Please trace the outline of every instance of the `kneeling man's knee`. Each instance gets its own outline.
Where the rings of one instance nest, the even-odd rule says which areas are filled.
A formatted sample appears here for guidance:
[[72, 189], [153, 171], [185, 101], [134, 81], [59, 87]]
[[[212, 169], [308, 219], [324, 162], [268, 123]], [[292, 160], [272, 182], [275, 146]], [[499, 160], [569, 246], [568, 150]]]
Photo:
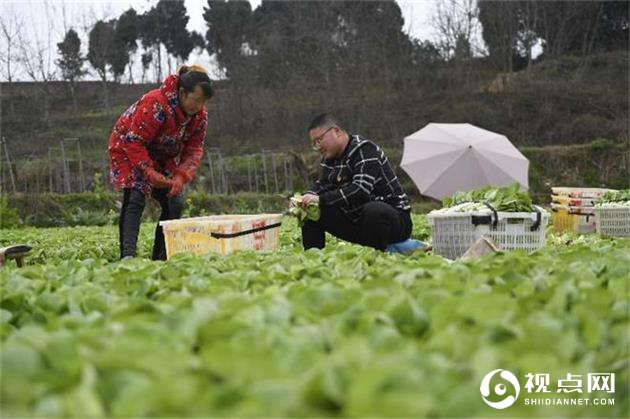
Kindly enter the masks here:
[[388, 204], [381, 202], [371, 202], [366, 204], [363, 210], [363, 217], [364, 221], [368, 223], [373, 222], [380, 220], [390, 218], [392, 212], [392, 208]]

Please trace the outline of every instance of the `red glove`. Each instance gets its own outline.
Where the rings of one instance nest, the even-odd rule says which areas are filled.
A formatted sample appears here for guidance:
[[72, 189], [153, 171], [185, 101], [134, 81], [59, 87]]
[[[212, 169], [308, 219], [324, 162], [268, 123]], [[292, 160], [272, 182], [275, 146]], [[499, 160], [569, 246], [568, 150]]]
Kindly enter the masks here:
[[171, 185], [172, 185], [169, 192], [166, 196], [172, 197], [176, 196], [180, 194], [181, 194], [185, 180], [183, 176], [179, 173], [176, 172], [174, 176], [171, 181]]
[[188, 170], [178, 167], [175, 171], [176, 176], [181, 176], [184, 180], [185, 184], [186, 183], [190, 182], [193, 178], [196, 171], [196, 168], [188, 168]]
[[164, 175], [158, 172], [154, 168], [149, 167], [144, 170], [144, 176], [147, 182], [152, 186], [156, 188], [172, 188], [173, 182], [165, 177]]

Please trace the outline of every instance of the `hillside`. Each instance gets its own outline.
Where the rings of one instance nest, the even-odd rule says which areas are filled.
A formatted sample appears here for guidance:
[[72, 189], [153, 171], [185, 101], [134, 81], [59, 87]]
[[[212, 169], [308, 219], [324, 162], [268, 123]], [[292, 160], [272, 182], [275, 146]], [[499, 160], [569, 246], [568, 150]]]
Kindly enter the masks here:
[[[589, 186], [627, 187], [629, 183], [628, 89], [619, 87], [629, 85], [628, 53], [609, 53], [580, 58], [569, 57], [536, 63], [529, 69], [510, 74], [496, 74], [482, 59], [468, 64], [463, 74], [461, 69], [441, 63], [414, 81], [417, 89], [388, 90], [386, 85], [349, 86], [304, 92], [292, 90], [271, 92], [258, 88], [248, 91], [225, 82], [217, 85], [217, 94], [210, 104], [210, 124], [206, 146], [219, 148], [223, 156], [259, 153], [263, 150], [293, 151], [309, 166], [315, 166], [317, 157], [307, 146], [304, 128], [313, 114], [327, 108], [324, 96], [331, 91], [333, 107], [351, 131], [361, 133], [375, 139], [387, 148], [393, 163], [399, 162], [403, 137], [430, 122], [468, 122], [506, 135], [532, 159], [531, 181], [534, 193], [544, 196], [549, 186], [560, 183]], [[155, 84], [109, 85], [110, 111], [103, 108], [103, 85], [98, 82], [82, 82], [78, 89], [78, 111], [74, 112], [65, 84], [57, 81], [49, 87], [50, 116], [47, 122], [42, 113], [42, 85], [31, 83], [1, 84], [2, 108], [1, 131], [6, 140], [20, 191], [63, 191], [60, 140], [66, 138], [80, 138], [84, 173], [80, 188], [76, 173], [79, 165], [73, 143], [67, 143], [65, 151], [72, 177], [70, 191], [81, 191], [88, 187], [95, 171], [107, 173], [107, 139], [113, 123], [123, 110]], [[231, 179], [224, 189], [261, 191], [260, 185], [253, 187], [249, 169], [256, 176], [273, 176], [270, 171], [271, 158], [265, 163], [259, 154], [252, 157], [254, 166], [251, 170], [249, 161], [219, 163]], [[307, 169], [300, 169], [298, 161], [288, 155], [277, 157], [277, 173], [304, 180]], [[212, 173], [201, 172], [208, 190], [216, 190]], [[293, 180], [279, 179], [283, 185], [293, 185]], [[2, 183], [8, 190], [7, 177], [4, 169]]]
[[[622, 52], [589, 56], [585, 59], [569, 57], [537, 63], [530, 69], [508, 75], [495, 74], [482, 63], [470, 66], [477, 69], [470, 77], [473, 82], [457, 86], [451, 85], [459, 70], [445, 66], [435, 68], [437, 86], [431, 91], [419, 82], [414, 90], [388, 91], [377, 84], [353, 87], [355, 94], [334, 106], [350, 127], [385, 142], [398, 143], [403, 136], [418, 129], [429, 122], [469, 122], [507, 135], [518, 146], [534, 146], [582, 143], [598, 138], [618, 140], [628, 137], [628, 89], [619, 87], [629, 85], [628, 53]], [[143, 93], [156, 85], [109, 85], [111, 106], [109, 112], [103, 109], [102, 84], [98, 82], [82, 82], [77, 89], [79, 109], [75, 114], [64, 82], [52, 83], [49, 97], [51, 108], [49, 121], [42, 120], [42, 86], [35, 83], [2, 83], [0, 87], [2, 96], [2, 132], [15, 156], [45, 154], [47, 146], [56, 145], [60, 138], [79, 137], [94, 149], [104, 150], [109, 130], [120, 113]], [[209, 146], [218, 146], [227, 151], [259, 151], [263, 148], [302, 148], [295, 141], [295, 136], [303, 132], [305, 121], [320, 108], [319, 97], [310, 100], [300, 92], [264, 92], [258, 90], [243, 92], [232, 85], [220, 88], [210, 107]], [[249, 98], [239, 105], [248, 110], [245, 120], [235, 108], [244, 93]], [[256, 133], [256, 141], [238, 137], [239, 132]], [[288, 123], [289, 113], [296, 124]], [[278, 98], [274, 103], [269, 97]], [[323, 102], [321, 108], [328, 108]]]

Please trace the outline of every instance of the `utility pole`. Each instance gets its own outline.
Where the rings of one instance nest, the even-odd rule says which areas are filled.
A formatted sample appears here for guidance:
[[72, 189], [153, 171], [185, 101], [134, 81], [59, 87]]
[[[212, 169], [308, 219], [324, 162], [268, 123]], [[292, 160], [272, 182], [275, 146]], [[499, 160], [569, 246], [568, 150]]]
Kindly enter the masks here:
[[265, 187], [265, 193], [269, 193], [268, 184], [267, 168], [266, 161], [266, 149], [265, 151], [263, 148], [262, 153], [263, 170], [264, 178], [263, 176]]
[[207, 160], [210, 174], [211, 190], [212, 194], [216, 194], [215, 187], [214, 173], [213, 166], [212, 157], [210, 152], [206, 153]]
[[258, 164], [257, 160], [257, 155], [254, 155], [254, 175], [255, 189], [258, 194], [259, 190], [259, 184], [258, 173], [257, 164]]
[[288, 169], [289, 164], [288, 160], [285, 158], [283, 161], [284, 174], [285, 178], [285, 190], [287, 191], [291, 191], [292, 188], [290, 188], [289, 183], [290, 179], [289, 178], [289, 167]]
[[248, 167], [248, 184], [249, 192], [252, 192], [252, 157], [250, 156], [249, 155], [247, 159]]
[[9, 152], [7, 146], [7, 142], [5, 138], [6, 137], [2, 137], [2, 143], [8, 168], [9, 174], [10, 179], [13, 193], [16, 193], [16, 187], [14, 175], [10, 157]]
[[67, 163], [64, 144], [64, 140], [61, 140], [60, 143], [62, 159], [63, 169], [63, 174], [65, 193], [70, 193], [70, 189], [69, 169]]
[[289, 191], [292, 192], [293, 192], [294, 188], [293, 184], [294, 180], [294, 176], [293, 163], [292, 159], [289, 158], [287, 162], [288, 166], [289, 178]]
[[275, 193], [279, 193], [279, 186], [277, 174], [276, 165], [276, 154], [274, 153], [271, 154], [272, 162], [272, 167], [274, 180], [275, 186]]
[[77, 148], [79, 164], [79, 175], [81, 190], [81, 192], [85, 192], [85, 186], [86, 188], [85, 182], [84, 173], [83, 169], [82, 156], [80, 144], [80, 141], [77, 137], [76, 141], [77, 143]]
[[223, 156], [221, 158], [222, 164], [224, 183], [224, 194], [228, 194], [230, 189], [229, 186], [230, 177], [229, 174], [229, 160], [227, 160], [227, 157], [224, 161]]
[[219, 193], [224, 193], [225, 180], [224, 175], [223, 160], [220, 152], [219, 151], [217, 156], [218, 164], [218, 178], [219, 176], [218, 183], [219, 181], [218, 188], [217, 188]]
[[51, 149], [49, 146], [48, 151], [48, 159], [49, 179], [49, 192], [52, 193], [54, 192], [53, 187], [53, 173], [52, 164]]

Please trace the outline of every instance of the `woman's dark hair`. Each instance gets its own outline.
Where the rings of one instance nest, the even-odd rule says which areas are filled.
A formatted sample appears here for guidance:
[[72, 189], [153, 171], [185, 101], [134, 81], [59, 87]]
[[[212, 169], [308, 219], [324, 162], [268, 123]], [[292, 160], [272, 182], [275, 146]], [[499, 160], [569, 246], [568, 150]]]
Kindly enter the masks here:
[[213, 95], [213, 91], [210, 79], [207, 73], [201, 66], [194, 65], [192, 66], [183, 66], [178, 70], [179, 80], [179, 87], [182, 88], [187, 92], [193, 92], [198, 84], [200, 86], [206, 99], [210, 99]]

